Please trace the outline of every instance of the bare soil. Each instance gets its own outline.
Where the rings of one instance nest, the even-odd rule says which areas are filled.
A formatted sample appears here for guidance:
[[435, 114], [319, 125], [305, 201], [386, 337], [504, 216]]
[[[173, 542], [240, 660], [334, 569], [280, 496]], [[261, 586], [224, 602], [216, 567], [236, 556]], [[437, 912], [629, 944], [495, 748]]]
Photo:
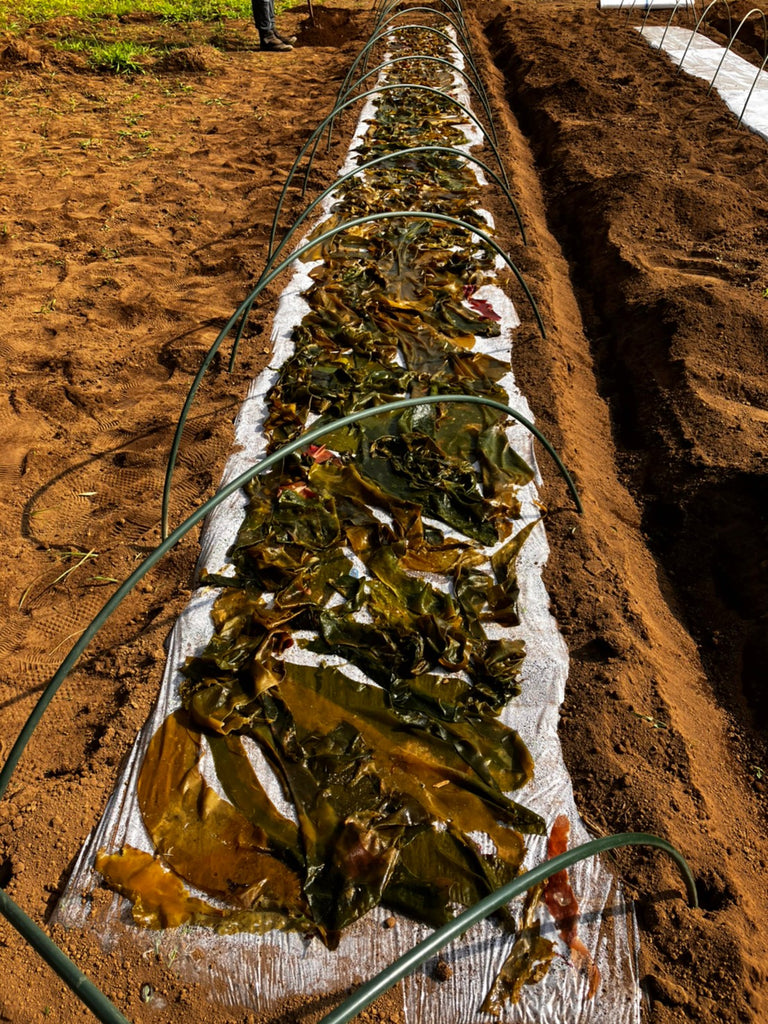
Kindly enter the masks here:
[[[580, 0], [498, 3], [480, 0], [466, 12], [529, 239], [527, 249], [508, 239], [544, 315], [548, 338], [522, 328], [515, 369], [539, 421], [577, 477], [586, 512], [577, 520], [556, 480], [549, 485], [550, 595], [573, 658], [561, 733], [583, 816], [595, 834], [645, 829], [666, 836], [685, 852], [700, 883], [701, 909], [686, 908], [674, 869], [660, 855], [626, 851], [615, 863], [637, 901], [648, 1021], [758, 1023], [768, 1019], [766, 972], [766, 762], [768, 631], [767, 143], [737, 124], [719, 99], [646, 46], [621, 12], [602, 13]], [[355, 0], [324, 5], [313, 28], [300, 7], [281, 22], [300, 42], [291, 54], [262, 54], [247, 22], [172, 28], [143, 18], [103, 23], [98, 31], [166, 48], [147, 58], [144, 75], [116, 76], [90, 71], [83, 57], [54, 47], [83, 27], [61, 18], [0, 42], [0, 339], [3, 385], [0, 395], [0, 754], [5, 755], [57, 664], [114, 588], [158, 542], [160, 491], [173, 426], [202, 356], [263, 265], [274, 205], [297, 148], [328, 111], [346, 69], [369, 35], [371, 12]], [[197, 542], [190, 536], [117, 612], [54, 700], [0, 805], [0, 883], [36, 921], [44, 925], [157, 692], [168, 630], [191, 590]], [[253, 1021], [253, 1014], [217, 1008], [201, 985], [182, 984], [148, 938], [146, 951], [98, 949], [88, 938], [53, 928], [54, 938], [134, 1021]], [[251, 377], [265, 364], [277, 283], [260, 303], [233, 375], [217, 362], [185, 433], [172, 507], [175, 524], [214, 490], [231, 445], [231, 422]], [[0, 922], [0, 1021], [70, 1021], [89, 1014], [7, 924]], [[348, 144], [351, 116], [315, 165], [311, 185], [316, 191], [335, 174]], [[281, 1011], [275, 1021], [315, 1021], [330, 1007], [326, 999]], [[395, 1019], [386, 1002], [368, 1013], [369, 1021]], [[303, 206], [292, 195], [284, 223]]]

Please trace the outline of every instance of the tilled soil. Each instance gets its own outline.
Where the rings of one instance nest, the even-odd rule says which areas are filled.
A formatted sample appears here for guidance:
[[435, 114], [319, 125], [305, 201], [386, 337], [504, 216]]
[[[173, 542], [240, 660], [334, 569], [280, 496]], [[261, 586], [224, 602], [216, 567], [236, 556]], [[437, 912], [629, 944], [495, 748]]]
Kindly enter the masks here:
[[[561, 734], [583, 816], [595, 834], [645, 829], [666, 836], [685, 852], [700, 882], [701, 910], [686, 908], [675, 871], [660, 855], [625, 852], [616, 864], [638, 902], [647, 1018], [655, 1022], [761, 1022], [768, 1018], [766, 975], [765, 684], [768, 655], [767, 400], [765, 326], [768, 313], [766, 143], [741, 127], [703, 83], [684, 77], [640, 39], [625, 16], [569, 0], [493, 4], [481, 0], [468, 11], [478, 66], [488, 86], [505, 159], [530, 240], [523, 249], [509, 224], [507, 243], [529, 282], [549, 329], [543, 340], [532, 326], [521, 329], [515, 369], [540, 424], [557, 444], [578, 482], [586, 512], [577, 521], [556, 481], [549, 483], [550, 592], [573, 659]], [[104, 27], [146, 42], [171, 37], [178, 48], [134, 76], [99, 75], [52, 44], [73, 25], [49, 22], [0, 45], [0, 297], [4, 385], [0, 416], [0, 550], [2, 755], [6, 754], [47, 680], [95, 611], [158, 539], [160, 491], [173, 426], [201, 357], [262, 266], [275, 202], [298, 147], [330, 108], [341, 78], [368, 35], [368, 11], [349, 4], [324, 6], [313, 29], [301, 8], [283, 19], [300, 43], [290, 55], [260, 54], [247, 22], [173, 29], [141, 20]], [[196, 543], [191, 537], [123, 605], [58, 694], [0, 805], [1, 882], [36, 922], [45, 922], [157, 691], [168, 629], [191, 590]], [[232, 419], [250, 378], [264, 365], [277, 283], [260, 303], [233, 375], [218, 360], [186, 431], [171, 511], [175, 524], [212, 491], [230, 448]], [[55, 938], [135, 1021], [241, 1021], [250, 1016], [210, 1004], [203, 985], [182, 984], [148, 939], [146, 952], [98, 949], [86, 938], [54, 929]], [[4, 922], [0, 927], [0, 1020], [76, 1020], [89, 1015]], [[312, 174], [315, 191], [334, 175], [349, 142], [350, 117]], [[291, 1013], [296, 1021], [317, 1020], [326, 1001]], [[304, 205], [292, 195], [285, 223]], [[368, 1019], [393, 1019], [385, 1003]]]

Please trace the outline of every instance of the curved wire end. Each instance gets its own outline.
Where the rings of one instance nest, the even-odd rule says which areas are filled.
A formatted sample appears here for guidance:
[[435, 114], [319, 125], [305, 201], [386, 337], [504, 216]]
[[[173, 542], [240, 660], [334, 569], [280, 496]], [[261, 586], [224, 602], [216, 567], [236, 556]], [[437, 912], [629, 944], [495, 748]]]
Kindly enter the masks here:
[[429, 936], [368, 982], [362, 985], [335, 1009], [321, 1020], [319, 1024], [346, 1024], [384, 993], [452, 941], [462, 935], [473, 925], [488, 917], [510, 901], [560, 871], [601, 852], [626, 846], [642, 845], [658, 848], [669, 854], [679, 866], [684, 878], [691, 906], [697, 908], [699, 904], [694, 877], [682, 853], [665, 839], [646, 833], [623, 833], [593, 840], [571, 849], [536, 866], [490, 894]]

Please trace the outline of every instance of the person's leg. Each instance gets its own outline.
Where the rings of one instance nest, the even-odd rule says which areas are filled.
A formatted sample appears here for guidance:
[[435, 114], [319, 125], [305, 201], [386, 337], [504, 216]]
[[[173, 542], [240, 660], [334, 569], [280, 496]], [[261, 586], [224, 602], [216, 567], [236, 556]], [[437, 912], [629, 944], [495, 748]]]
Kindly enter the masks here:
[[255, 25], [258, 31], [262, 50], [282, 52], [292, 49], [290, 42], [282, 36], [276, 32], [274, 21], [274, 0], [251, 0], [252, 9]]
[[252, 11], [255, 25], [260, 37], [274, 33], [274, 5], [272, 0], [251, 0]]

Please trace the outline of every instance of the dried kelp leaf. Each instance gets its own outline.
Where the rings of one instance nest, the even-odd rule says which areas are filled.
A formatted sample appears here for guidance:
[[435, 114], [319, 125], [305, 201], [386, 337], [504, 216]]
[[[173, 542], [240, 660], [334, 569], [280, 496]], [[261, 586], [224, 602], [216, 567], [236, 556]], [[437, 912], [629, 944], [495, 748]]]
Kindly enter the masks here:
[[521, 529], [492, 556], [491, 563], [497, 582], [495, 586], [489, 588], [487, 595], [488, 612], [485, 617], [490, 618], [502, 625], [515, 626], [519, 624], [518, 607], [519, 587], [516, 566], [516, 560], [522, 547], [536, 524], [536, 519]]
[[311, 494], [302, 494], [286, 486], [279, 494], [272, 506], [270, 518], [264, 525], [265, 534], [269, 536], [272, 541], [284, 546], [294, 545], [315, 551], [338, 543], [340, 535], [340, 527], [332, 499], [321, 500]]
[[374, 576], [388, 587], [398, 607], [406, 609], [414, 615], [439, 617], [447, 622], [459, 625], [458, 613], [454, 602], [450, 595], [438, 589], [425, 580], [403, 571], [400, 565], [401, 548], [393, 546], [382, 546], [371, 551], [366, 562], [367, 567]]
[[[473, 688], [461, 679], [432, 675], [426, 675], [400, 682], [389, 690], [391, 706], [398, 717], [415, 729], [422, 729], [450, 744], [454, 749], [489, 787], [500, 792], [512, 791], [526, 784], [533, 776], [533, 762], [525, 744], [516, 732], [489, 714]], [[532, 814], [524, 825], [524, 814], [518, 823], [528, 831], [540, 832], [542, 819]]]
[[270, 847], [289, 859], [297, 867], [301, 867], [301, 851], [298, 829], [295, 823], [278, 812], [263, 787], [248, 757], [240, 737], [230, 735], [225, 737], [209, 737], [208, 741], [218, 778], [226, 795], [235, 807], [246, 819], [266, 833]]
[[437, 928], [453, 919], [456, 906], [471, 906], [484, 897], [492, 886], [489, 882], [487, 868], [490, 862], [480, 853], [472, 840], [451, 829], [439, 829], [433, 826], [419, 831], [402, 847], [399, 861], [385, 892], [386, 906]]
[[213, 896], [234, 902], [244, 909], [270, 909], [291, 917], [304, 915], [305, 906], [298, 875], [269, 853], [269, 837], [261, 825], [253, 824], [222, 798], [205, 782], [200, 771], [201, 734], [193, 729], [186, 712], [178, 711], [168, 717], [150, 742], [140, 773], [137, 790], [143, 820], [157, 852], [175, 873], [197, 888]]
[[541, 884], [528, 891], [525, 899], [520, 932], [512, 948], [482, 1005], [481, 1010], [496, 1017], [500, 1016], [506, 1002], [518, 1002], [524, 986], [538, 983], [548, 972], [555, 951], [553, 942], [541, 937], [539, 923], [534, 916], [541, 899], [543, 888]]
[[498, 336], [500, 332], [497, 322], [467, 309], [453, 299], [447, 297], [441, 299], [436, 305], [436, 312], [439, 318], [448, 322], [454, 330], [471, 337], [479, 336], [488, 337]]
[[[330, 611], [319, 614], [317, 623], [319, 638], [307, 644], [308, 649], [320, 653], [336, 653], [346, 658], [382, 686], [388, 686], [394, 678], [405, 675], [419, 675], [435, 665], [438, 652], [428, 650], [422, 631], [410, 627], [413, 618], [401, 613], [393, 623], [380, 620], [375, 624], [358, 621], [351, 611]], [[370, 608], [372, 592], [384, 593], [367, 580], [360, 589], [361, 597]]]
[[497, 640], [483, 641], [472, 664], [472, 674], [473, 682], [478, 694], [478, 701], [484, 701], [490, 714], [498, 714], [511, 698], [518, 695], [520, 690], [519, 680], [525, 655], [525, 642], [519, 639], [502, 638]]
[[95, 866], [109, 887], [128, 898], [132, 904], [132, 916], [137, 925], [156, 930], [189, 925], [206, 926], [222, 934], [238, 932], [252, 932], [263, 934], [273, 930], [311, 931], [311, 923], [304, 918], [289, 919], [285, 915], [269, 911], [220, 908], [192, 896], [182, 881], [157, 858], [146, 852], [126, 845], [117, 854], [108, 854], [102, 850], [97, 853]]
[[[332, 948], [337, 944], [341, 930], [379, 902], [398, 856], [397, 843], [405, 827], [423, 817], [417, 805], [409, 806], [409, 800], [392, 801], [373, 765], [372, 755], [362, 735], [347, 721], [333, 721], [322, 734], [298, 726], [284, 700], [272, 696], [264, 699], [268, 728], [260, 727], [253, 732], [284, 777], [295, 804], [305, 861], [303, 890], [321, 938]], [[304, 698], [314, 705], [311, 692]]]
[[496, 530], [488, 520], [488, 506], [478, 488], [476, 476], [470, 465], [449, 457], [427, 436], [416, 433], [381, 437], [368, 444], [363, 426], [364, 439], [362, 443], [359, 464], [361, 472], [380, 486], [402, 500], [420, 504], [426, 513], [484, 544], [493, 544], [497, 538]]
[[[195, 725], [221, 735], [226, 735], [242, 728], [247, 724], [255, 710], [254, 703], [255, 692], [248, 692], [241, 686], [238, 677], [229, 677], [225, 682], [221, 680], [208, 680], [201, 685], [196, 685], [188, 700], [188, 709]], [[272, 686], [276, 683], [273, 674], [267, 671]]]
[[505, 505], [512, 516], [518, 515], [520, 506], [517, 492], [519, 488], [529, 483], [533, 478], [533, 470], [510, 445], [505, 431], [498, 425], [480, 433], [478, 440], [478, 458], [480, 463], [485, 494], [496, 501]]
[[[446, 721], [433, 718], [430, 724], [430, 730], [446, 737], [457, 752], [486, 784], [503, 792], [513, 791], [525, 785], [533, 777], [533, 761], [527, 747], [516, 731], [508, 727], [495, 718], [466, 715], [461, 721]], [[526, 831], [539, 832], [540, 820], [537, 815], [526, 814], [521, 809], [518, 813], [518, 825]]]
[[[278, 640], [289, 635], [290, 629], [295, 627], [300, 616], [298, 610], [289, 608], [270, 607], [263, 598], [263, 594], [249, 588], [240, 590], [227, 589], [217, 599], [212, 609], [211, 616], [217, 635], [226, 640], [234, 640], [249, 637], [259, 641], [259, 647], [266, 645], [274, 650], [290, 644], [279, 644]], [[235, 667], [230, 660], [225, 666], [230, 669]]]
[[394, 787], [420, 804], [434, 821], [451, 822], [464, 833], [485, 831], [496, 844], [499, 855], [513, 863], [522, 855], [523, 847], [520, 834], [498, 823], [541, 833], [544, 826], [539, 816], [516, 804], [481, 778], [456, 750], [453, 743], [419, 729], [404, 728], [403, 718], [389, 707], [385, 692], [379, 688], [354, 682], [336, 669], [287, 664], [279, 692], [298, 729], [311, 733], [320, 720], [326, 728], [343, 723], [352, 726], [365, 742], [378, 772], [390, 790]]
[[462, 611], [467, 630], [474, 639], [484, 639], [485, 635], [481, 622], [483, 618], [488, 618], [489, 598], [490, 592], [494, 585], [492, 578], [485, 572], [476, 571], [472, 566], [467, 567], [461, 566], [456, 574], [454, 587], [457, 601]]
[[132, 915], [136, 923], [148, 928], [157, 929], [172, 928], [191, 923], [217, 924], [224, 915], [223, 911], [204, 901], [191, 896], [179, 877], [168, 869], [153, 855], [130, 846], [124, 846], [117, 854], [108, 854], [102, 850], [97, 853], [95, 867], [109, 887], [130, 899], [132, 903]]
[[[214, 602], [211, 614], [215, 631], [201, 656], [187, 660], [183, 670], [186, 677], [198, 689], [201, 682], [207, 684], [218, 679], [230, 679], [253, 659], [254, 654], [268, 650], [278, 652], [292, 644], [289, 624], [300, 629], [306, 618], [302, 608], [269, 608], [261, 597], [248, 590], [226, 588]], [[269, 683], [266, 681], [255, 689], [263, 688]], [[253, 696], [253, 690], [248, 690], [245, 696]]]
[[[439, 666], [453, 670], [469, 668], [471, 651], [458, 609], [452, 598], [424, 580], [403, 572], [398, 563], [398, 552], [393, 546], [362, 550], [369, 569], [377, 578], [362, 580], [353, 603], [318, 613], [316, 622], [320, 637], [309, 646], [316, 651], [342, 654], [382, 685], [387, 687], [396, 679], [419, 675]], [[355, 613], [364, 606], [368, 617], [364, 622]]]
[[[371, 513], [375, 508], [389, 517], [391, 537], [400, 539], [419, 527], [420, 517], [418, 506], [413, 502], [400, 499], [378, 485], [376, 481], [365, 478], [354, 463], [339, 465], [326, 463], [312, 466], [307, 475], [312, 487], [322, 494], [333, 494], [341, 518], [345, 527], [372, 526], [382, 523], [381, 519]], [[372, 422], [370, 430], [375, 431], [376, 427]], [[379, 421], [379, 417], [371, 417], [372, 421]]]
[[483, 553], [468, 546], [465, 542], [458, 539], [443, 539], [437, 544], [428, 543], [421, 530], [419, 538], [414, 535], [408, 537], [408, 547], [400, 559], [402, 569], [441, 574], [450, 574], [455, 577], [463, 569], [481, 564], [486, 560]]

